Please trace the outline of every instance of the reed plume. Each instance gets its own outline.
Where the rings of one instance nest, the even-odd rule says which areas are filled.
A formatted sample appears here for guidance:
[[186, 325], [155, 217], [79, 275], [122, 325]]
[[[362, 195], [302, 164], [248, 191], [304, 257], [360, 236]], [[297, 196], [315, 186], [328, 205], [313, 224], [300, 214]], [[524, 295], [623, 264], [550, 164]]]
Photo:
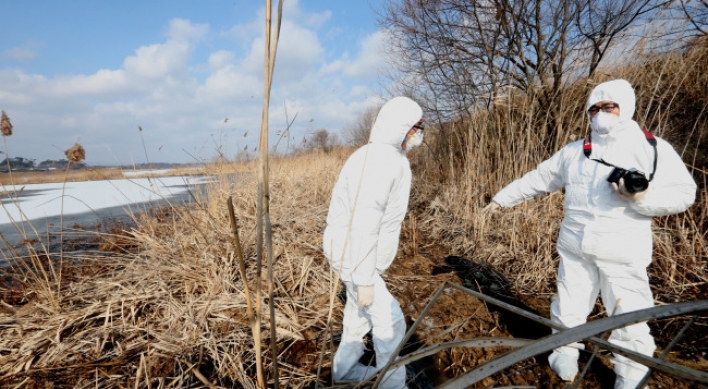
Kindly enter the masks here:
[[68, 160], [74, 163], [82, 162], [85, 158], [85, 149], [78, 143], [64, 152]]
[[0, 130], [3, 136], [8, 136], [12, 135], [12, 131], [13, 127], [9, 118], [5, 112], [6, 111], [2, 110], [0, 128]]

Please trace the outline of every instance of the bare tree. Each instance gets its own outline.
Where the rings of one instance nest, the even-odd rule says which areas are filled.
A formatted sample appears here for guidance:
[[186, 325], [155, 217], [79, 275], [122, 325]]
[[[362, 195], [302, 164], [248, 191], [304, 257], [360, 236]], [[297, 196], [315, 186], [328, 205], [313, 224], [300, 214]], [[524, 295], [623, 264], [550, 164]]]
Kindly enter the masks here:
[[582, 43], [589, 46], [591, 53], [587, 75], [592, 76], [603, 58], [611, 46], [612, 42], [637, 21], [642, 19], [671, 2], [669, 1], [639, 0], [625, 0], [617, 2], [590, 0], [581, 0], [578, 11], [575, 16], [578, 31], [587, 41]]
[[[391, 2], [379, 21], [391, 29], [397, 80], [403, 92], [419, 100], [426, 110], [442, 122], [455, 121], [479, 109], [489, 109], [502, 98], [523, 98], [529, 125], [549, 149], [557, 148], [557, 136], [564, 122], [561, 94], [569, 85], [584, 76], [593, 76], [608, 50], [630, 29], [651, 17], [655, 11], [668, 3], [664, 0], [570, 0], [559, 2], [552, 0], [402, 0]], [[450, 139], [450, 134], [444, 134], [440, 139]]]
[[469, 6], [458, 1], [444, 0], [431, 1], [421, 0], [405, 0], [390, 5], [380, 23], [391, 28], [397, 70], [407, 76], [398, 80], [404, 94], [414, 93], [418, 99], [443, 117], [453, 116], [460, 112], [468, 111], [473, 107], [487, 104], [494, 98], [490, 94], [495, 83], [496, 67], [489, 63], [494, 61], [495, 39], [499, 34], [498, 28], [486, 21], [493, 21], [494, 9], [487, 6]]
[[338, 143], [337, 136], [324, 129], [316, 130], [308, 143], [306, 148], [310, 150], [321, 150], [326, 152], [330, 152], [334, 146]]
[[681, 0], [680, 3], [681, 9], [698, 33], [698, 35], [708, 35], [708, 0]]
[[380, 106], [372, 107], [366, 110], [362, 113], [351, 123], [343, 129], [343, 135], [347, 144], [354, 146], [361, 146], [368, 143], [371, 130], [378, 114]]

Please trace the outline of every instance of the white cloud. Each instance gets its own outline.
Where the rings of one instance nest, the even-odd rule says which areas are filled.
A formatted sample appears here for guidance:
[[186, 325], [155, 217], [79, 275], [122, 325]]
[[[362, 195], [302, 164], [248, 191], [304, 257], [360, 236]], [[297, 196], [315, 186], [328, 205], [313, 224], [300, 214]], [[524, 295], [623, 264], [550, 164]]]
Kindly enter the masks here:
[[0, 90], [0, 99], [6, 106], [2, 109], [7, 109], [13, 106], [20, 106], [33, 104], [37, 104], [37, 93], [41, 91], [40, 86], [48, 82], [47, 78], [41, 75], [29, 75], [17, 70], [0, 70], [0, 85], [2, 85], [2, 90]]
[[180, 70], [185, 70], [187, 60], [190, 53], [190, 45], [184, 42], [178, 41], [169, 41], [166, 43], [140, 47], [133, 56], [128, 57], [124, 62], [123, 66], [126, 71], [138, 77], [151, 78], [162, 77]]
[[168, 76], [175, 76], [184, 77], [187, 71], [187, 66], [192, 54], [196, 41], [204, 39], [209, 29], [207, 24], [193, 24], [187, 20], [177, 18], [171, 21], [167, 34], [168, 38], [166, 42], [159, 44], [154, 44], [140, 47], [135, 51], [135, 55], [127, 57], [123, 64], [123, 69], [132, 77], [152, 79]]
[[330, 20], [332, 16], [332, 11], [326, 11], [322, 13], [311, 14], [306, 19], [305, 17], [304, 24], [307, 26], [316, 28], [320, 27]]
[[372, 96], [372, 92], [371, 88], [361, 85], [354, 85], [349, 92], [348, 97], [353, 100], [366, 100]]
[[[103, 69], [87, 74], [48, 76], [15, 70], [0, 70], [0, 98], [15, 127], [15, 134], [9, 139], [12, 154], [41, 160], [63, 158], [61, 151], [80, 139], [87, 149], [87, 163], [94, 164], [144, 162], [143, 140], [151, 161], [188, 162], [195, 158], [209, 159], [220, 146], [214, 142], [225, 142], [221, 151], [235, 152], [247, 146], [250, 151], [256, 149], [260, 125], [263, 94], [263, 39], [262, 13], [252, 21], [225, 29], [222, 33], [210, 35], [211, 26], [180, 19], [170, 21], [163, 41], [145, 43], [124, 59], [120, 68]], [[313, 130], [323, 128], [337, 132], [368, 107], [379, 103], [375, 90], [377, 73], [384, 62], [382, 51], [383, 33], [370, 34], [355, 46], [350, 42], [336, 42], [337, 47], [325, 47], [322, 42], [330, 31], [331, 12], [308, 13], [299, 8], [298, 1], [288, 1], [279, 42], [271, 101], [270, 128], [272, 134], [284, 130], [286, 106], [289, 121], [297, 115], [290, 134], [299, 141]]]
[[103, 69], [92, 75], [64, 76], [53, 79], [46, 84], [46, 90], [49, 95], [60, 98], [83, 95], [100, 95], [117, 92], [131, 88], [123, 70], [112, 71]]
[[[291, 22], [292, 23], [299, 24], [309, 28], [318, 28], [323, 26], [326, 22], [330, 20], [332, 16], [332, 12], [329, 9], [319, 13], [306, 13], [301, 9], [299, 0], [289, 0], [284, 3], [283, 10], [283, 19]], [[276, 9], [274, 6], [273, 14], [276, 15]]]
[[233, 66], [227, 66], [216, 71], [209, 76], [199, 91], [199, 97], [210, 100], [220, 99], [232, 97], [241, 97], [262, 96], [262, 84], [261, 80], [255, 77], [241, 72]]
[[220, 32], [220, 37], [231, 40], [232, 44], [237, 44], [243, 47], [248, 47], [252, 40], [263, 34], [263, 27], [262, 16], [261, 18], [255, 19], [251, 22], [246, 24], [238, 24], [225, 31]]
[[320, 70], [320, 71], [323, 75], [327, 75], [332, 74], [339, 72], [343, 69], [346, 62], [346, 58], [342, 58], [344, 59], [339, 59], [332, 62], [323, 64]]
[[168, 40], [196, 40], [203, 39], [207, 34], [209, 30], [209, 26], [206, 24], [194, 24], [187, 20], [178, 18], [174, 18], [170, 23], [167, 34]]
[[61, 118], [59, 125], [60, 128], [64, 128], [68, 129], [73, 128], [76, 126], [77, 122], [76, 118], [71, 116], [68, 116]]
[[210, 69], [217, 70], [224, 67], [233, 62], [235, 56], [233, 52], [225, 50], [220, 50], [210, 55], [208, 60]]
[[[322, 59], [323, 49], [316, 34], [312, 31], [284, 20], [281, 29], [276, 57], [275, 78], [275, 83], [286, 83], [302, 79], [303, 74], [312, 70]], [[263, 75], [265, 44], [265, 39], [261, 36], [253, 41], [249, 53], [241, 65], [244, 70], [251, 74]]]
[[302, 74], [312, 70], [316, 65], [322, 61], [322, 55], [324, 51], [316, 34], [312, 31], [287, 21], [283, 22], [278, 51], [276, 58], [276, 80], [282, 82], [287, 82], [291, 80], [301, 78]]
[[378, 72], [386, 65], [386, 33], [383, 31], [377, 31], [364, 39], [360, 44], [361, 49], [359, 56], [348, 62], [343, 71], [343, 75], [350, 77], [365, 78], [377, 77]]
[[2, 57], [24, 62], [29, 61], [35, 58], [37, 55], [36, 51], [30, 48], [26, 47], [13, 47], [2, 52]]

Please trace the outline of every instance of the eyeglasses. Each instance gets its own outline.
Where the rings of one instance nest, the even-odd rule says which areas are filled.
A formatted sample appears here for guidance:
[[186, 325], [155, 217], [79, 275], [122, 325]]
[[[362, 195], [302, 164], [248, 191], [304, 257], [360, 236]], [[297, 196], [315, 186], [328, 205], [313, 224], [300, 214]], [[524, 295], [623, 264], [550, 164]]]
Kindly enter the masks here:
[[600, 111], [609, 113], [619, 107], [617, 104], [613, 103], [607, 103], [599, 107], [597, 106], [591, 106], [588, 110], [588, 114], [593, 115], [599, 112]]
[[424, 126], [422, 125], [416, 125], [418, 124], [412, 126], [412, 128], [414, 128], [418, 129], [422, 131], [424, 130]]

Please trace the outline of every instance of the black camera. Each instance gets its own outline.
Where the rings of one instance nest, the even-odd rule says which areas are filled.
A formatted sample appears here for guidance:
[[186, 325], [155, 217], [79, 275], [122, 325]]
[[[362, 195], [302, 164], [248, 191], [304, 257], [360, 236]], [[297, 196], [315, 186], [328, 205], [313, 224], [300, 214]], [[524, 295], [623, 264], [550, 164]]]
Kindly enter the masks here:
[[648, 188], [649, 182], [643, 173], [640, 172], [635, 169], [626, 170], [621, 168], [615, 167], [607, 179], [608, 182], [619, 184], [620, 177], [624, 182], [624, 186], [628, 192], [633, 193], [642, 192]]

